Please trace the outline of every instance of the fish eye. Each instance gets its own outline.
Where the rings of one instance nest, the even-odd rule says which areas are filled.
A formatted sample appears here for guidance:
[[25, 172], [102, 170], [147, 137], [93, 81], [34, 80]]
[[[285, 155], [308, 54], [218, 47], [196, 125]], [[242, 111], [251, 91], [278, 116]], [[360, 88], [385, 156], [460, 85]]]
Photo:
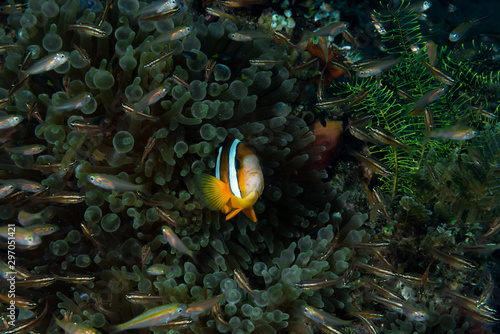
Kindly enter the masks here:
[[183, 313], [184, 311], [185, 310], [181, 307], [180, 306], [177, 310], [178, 313]]

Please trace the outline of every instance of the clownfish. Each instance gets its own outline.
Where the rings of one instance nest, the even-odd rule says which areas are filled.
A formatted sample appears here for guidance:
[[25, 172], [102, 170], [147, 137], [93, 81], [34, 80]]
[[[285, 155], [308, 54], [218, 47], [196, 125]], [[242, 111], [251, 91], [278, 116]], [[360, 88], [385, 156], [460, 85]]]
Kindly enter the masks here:
[[233, 218], [241, 211], [252, 221], [256, 223], [257, 219], [253, 206], [262, 193], [264, 186], [264, 179], [259, 157], [249, 148], [239, 140], [230, 135], [219, 148], [216, 163], [215, 177], [205, 174], [198, 175], [195, 179], [199, 199], [209, 208], [215, 210], [220, 210], [227, 215], [226, 220]]

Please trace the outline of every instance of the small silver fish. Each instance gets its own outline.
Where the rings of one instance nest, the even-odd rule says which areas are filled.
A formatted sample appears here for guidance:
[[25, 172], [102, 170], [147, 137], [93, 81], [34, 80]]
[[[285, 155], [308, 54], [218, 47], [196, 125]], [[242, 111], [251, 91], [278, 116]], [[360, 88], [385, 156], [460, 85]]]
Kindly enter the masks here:
[[188, 35], [189, 35], [192, 30], [192, 28], [188, 26], [181, 26], [172, 29], [163, 33], [156, 38], [152, 43], [154, 44], [165, 43], [176, 40], [180, 39]]
[[145, 108], [157, 102], [167, 95], [166, 94], [170, 91], [170, 87], [166, 85], [161, 85], [156, 88], [152, 90], [145, 95], [134, 105], [132, 115], [133, 116], [139, 112], [143, 111]]
[[28, 248], [32, 248], [36, 247], [42, 243], [42, 239], [39, 236], [29, 229], [17, 226], [13, 228], [6, 226], [0, 226], [0, 237], [6, 238], [10, 238], [13, 232], [14, 234], [16, 244], [24, 246]]
[[189, 256], [194, 259], [193, 251], [188, 248], [184, 243], [175, 233], [171, 228], [165, 225], [162, 228], [163, 235], [171, 246], [180, 252]]
[[43, 185], [35, 181], [32, 181], [24, 179], [10, 179], [8, 180], [1, 180], [0, 183], [4, 183], [4, 184], [8, 183], [12, 184], [15, 188], [26, 192], [30, 192], [37, 193], [42, 191], [46, 189]]
[[4, 184], [0, 186], [0, 200], [4, 198], [10, 194], [11, 193], [12, 193], [15, 188], [14, 187], [12, 184]]
[[29, 75], [40, 74], [54, 69], [67, 62], [70, 55], [66, 52], [59, 52], [57, 53], [51, 54], [39, 60], [23, 72], [25, 75]]
[[313, 36], [323, 36], [334, 37], [339, 34], [346, 30], [349, 26], [349, 22], [334, 22], [322, 27], [317, 29], [313, 31]]
[[55, 317], [57, 325], [63, 329], [65, 333], [82, 334], [98, 334], [101, 332], [91, 327], [84, 324], [73, 322], [60, 320], [56, 318]]
[[5, 148], [6, 151], [12, 154], [22, 155], [27, 156], [36, 155], [46, 150], [46, 146], [38, 144], [34, 144], [32, 145], [27, 145], [19, 146], [15, 147]]
[[31, 231], [35, 234], [41, 237], [44, 236], [52, 234], [59, 230], [58, 226], [54, 224], [47, 224], [43, 223], [43, 224], [30, 225], [25, 228]]
[[172, 271], [172, 266], [168, 266], [164, 264], [158, 263], [153, 265], [149, 266], [146, 270], [148, 274], [156, 276], [160, 275], [164, 275]]
[[437, 129], [429, 133], [431, 137], [435, 137], [453, 140], [459, 141], [464, 140], [468, 140], [473, 138], [477, 136], [478, 132], [472, 127], [460, 124], [449, 126], [449, 127]]
[[79, 94], [62, 102], [61, 104], [55, 106], [51, 106], [49, 109], [53, 111], [67, 111], [78, 110], [82, 108], [84, 106], [91, 100], [92, 96], [93, 95], [87, 92], [83, 92]]
[[87, 180], [91, 183], [101, 188], [108, 190], [115, 190], [120, 192], [131, 191], [140, 191], [144, 190], [144, 185], [140, 185], [131, 183], [125, 180], [118, 177], [112, 175], [102, 174], [87, 174]]
[[174, 303], [160, 306], [150, 309], [143, 313], [126, 322], [115, 327], [115, 329], [112, 333], [120, 332], [125, 330], [145, 328], [167, 323], [183, 315], [187, 309], [187, 305], [183, 304]]
[[244, 42], [251, 41], [257, 39], [261, 39], [270, 38], [270, 36], [260, 31], [253, 29], [255, 30], [245, 30], [229, 33], [228, 38], [235, 41]]
[[396, 58], [392, 56], [383, 58], [360, 65], [357, 74], [358, 77], [368, 77], [377, 75], [389, 69], [395, 65], [400, 62], [401, 58]]
[[486, 16], [464, 23], [461, 24], [452, 30], [449, 36], [449, 40], [452, 42], [456, 42], [460, 40], [465, 34], [466, 32], [479, 23], [484, 20], [488, 18], [490, 16]]
[[23, 116], [19, 115], [1, 115], [0, 118], [0, 130], [3, 130], [11, 128], [17, 125], [23, 121]]
[[68, 30], [76, 30], [81, 32], [89, 36], [95, 37], [99, 38], [106, 37], [106, 32], [102, 29], [96, 25], [89, 23], [75, 23], [77, 24], [72, 24], [68, 25]]

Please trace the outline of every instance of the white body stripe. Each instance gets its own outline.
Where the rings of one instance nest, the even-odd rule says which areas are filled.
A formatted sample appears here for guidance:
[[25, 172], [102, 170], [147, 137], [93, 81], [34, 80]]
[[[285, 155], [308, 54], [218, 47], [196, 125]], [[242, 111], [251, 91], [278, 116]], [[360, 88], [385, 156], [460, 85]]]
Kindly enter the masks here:
[[237, 174], [236, 163], [236, 159], [237, 147], [240, 142], [238, 139], [234, 139], [234, 140], [229, 150], [228, 160], [229, 166], [228, 164], [229, 178], [229, 182], [230, 188], [233, 194], [238, 197], [241, 198], [241, 192], [239, 186]]
[[220, 170], [221, 162], [221, 157], [223, 149], [222, 147], [223, 146], [219, 147], [218, 154], [216, 162], [216, 166], [215, 175], [217, 179], [221, 180]]

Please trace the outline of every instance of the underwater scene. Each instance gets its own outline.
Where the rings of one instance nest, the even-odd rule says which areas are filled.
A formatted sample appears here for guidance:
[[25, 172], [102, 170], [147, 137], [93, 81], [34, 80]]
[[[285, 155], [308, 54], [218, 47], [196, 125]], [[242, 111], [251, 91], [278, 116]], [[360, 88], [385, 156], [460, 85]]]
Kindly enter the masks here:
[[12, 0], [0, 2], [0, 333], [259, 333], [334, 334], [419, 333], [500, 333], [500, 269], [500, 30], [497, 19], [500, 3], [456, 0], [408, 1], [221, 0], [217, 1], [171, 0]]

